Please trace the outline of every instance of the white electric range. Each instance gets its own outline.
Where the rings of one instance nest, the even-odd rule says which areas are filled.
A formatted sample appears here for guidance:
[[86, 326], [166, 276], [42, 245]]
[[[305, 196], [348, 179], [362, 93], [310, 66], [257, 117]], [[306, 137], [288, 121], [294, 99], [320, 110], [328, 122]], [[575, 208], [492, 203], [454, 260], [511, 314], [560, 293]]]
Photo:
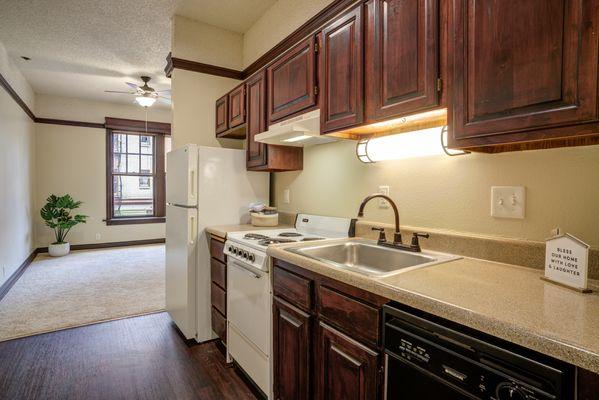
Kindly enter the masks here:
[[227, 259], [227, 361], [234, 360], [256, 383], [269, 399], [272, 398], [272, 375], [270, 359], [271, 349], [271, 282], [269, 278], [270, 260], [266, 253], [267, 247], [275, 244], [348, 237], [355, 227], [352, 219], [301, 214], [297, 214], [294, 228], [249, 231], [228, 233], [225, 248]]

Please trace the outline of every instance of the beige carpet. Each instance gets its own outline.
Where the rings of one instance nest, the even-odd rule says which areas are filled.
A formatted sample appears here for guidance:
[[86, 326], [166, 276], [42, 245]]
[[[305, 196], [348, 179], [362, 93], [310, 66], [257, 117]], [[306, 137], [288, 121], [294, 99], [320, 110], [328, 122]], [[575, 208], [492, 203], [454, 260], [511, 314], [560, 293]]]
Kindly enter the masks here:
[[0, 341], [130, 316], [159, 311], [165, 309], [165, 282], [164, 245], [149, 245], [97, 250], [77, 251], [60, 258], [53, 258], [45, 254], [38, 255], [34, 261], [7, 294], [0, 302]]

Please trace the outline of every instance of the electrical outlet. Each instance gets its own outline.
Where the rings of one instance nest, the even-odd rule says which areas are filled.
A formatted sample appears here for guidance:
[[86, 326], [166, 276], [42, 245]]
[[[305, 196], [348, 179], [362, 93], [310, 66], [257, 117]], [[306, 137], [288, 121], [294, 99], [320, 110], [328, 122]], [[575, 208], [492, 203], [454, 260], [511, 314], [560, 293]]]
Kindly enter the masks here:
[[290, 189], [285, 189], [283, 193], [283, 203], [288, 204], [290, 203]]
[[95, 235], [95, 239], [97, 240], [101, 240], [101, 235], [100, 233], [96, 233]]
[[[379, 185], [378, 190], [379, 193], [384, 195], [389, 196], [390, 191], [390, 187], [388, 186], [380, 186]], [[379, 208], [382, 209], [388, 209], [390, 206], [389, 202], [385, 199], [379, 198]]]
[[491, 189], [491, 216], [499, 218], [524, 219], [525, 215], [525, 187], [521, 186], [493, 186]]

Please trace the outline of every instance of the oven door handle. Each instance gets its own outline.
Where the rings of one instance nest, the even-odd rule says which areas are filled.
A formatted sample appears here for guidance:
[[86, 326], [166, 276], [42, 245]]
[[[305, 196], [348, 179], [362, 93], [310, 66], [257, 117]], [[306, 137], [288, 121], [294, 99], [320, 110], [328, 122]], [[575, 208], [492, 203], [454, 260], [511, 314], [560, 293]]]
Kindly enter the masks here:
[[262, 277], [259, 275], [249, 267], [241, 263], [234, 261], [231, 263], [235, 266], [240, 268], [252, 276], [257, 279], [259, 279]]

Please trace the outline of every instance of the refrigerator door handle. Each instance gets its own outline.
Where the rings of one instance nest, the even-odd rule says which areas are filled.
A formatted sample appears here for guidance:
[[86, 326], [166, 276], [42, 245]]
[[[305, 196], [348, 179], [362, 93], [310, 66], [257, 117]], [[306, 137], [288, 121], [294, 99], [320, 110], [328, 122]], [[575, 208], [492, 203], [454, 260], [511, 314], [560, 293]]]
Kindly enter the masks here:
[[196, 234], [196, 220], [194, 215], [190, 215], [188, 223], [189, 225], [188, 241], [190, 245], [193, 245], [195, 240]]
[[195, 169], [191, 168], [189, 171], [189, 192], [190, 200], [194, 203], [197, 197], [196, 179], [197, 181], [196, 173]]

